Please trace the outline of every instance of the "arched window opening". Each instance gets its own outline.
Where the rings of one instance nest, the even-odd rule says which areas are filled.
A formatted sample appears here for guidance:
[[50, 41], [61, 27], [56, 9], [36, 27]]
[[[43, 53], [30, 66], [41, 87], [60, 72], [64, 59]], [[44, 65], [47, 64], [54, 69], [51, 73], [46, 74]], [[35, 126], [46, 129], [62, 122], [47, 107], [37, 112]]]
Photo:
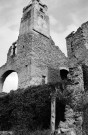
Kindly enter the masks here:
[[68, 71], [64, 69], [60, 70], [60, 76], [62, 80], [66, 80], [67, 78]]
[[[18, 76], [16, 72], [13, 72], [8, 75], [5, 74], [3, 80], [4, 78], [3, 88], [3, 92], [9, 93], [11, 90], [17, 90], [18, 86]], [[5, 77], [5, 75], [6, 75], [6, 76]]]

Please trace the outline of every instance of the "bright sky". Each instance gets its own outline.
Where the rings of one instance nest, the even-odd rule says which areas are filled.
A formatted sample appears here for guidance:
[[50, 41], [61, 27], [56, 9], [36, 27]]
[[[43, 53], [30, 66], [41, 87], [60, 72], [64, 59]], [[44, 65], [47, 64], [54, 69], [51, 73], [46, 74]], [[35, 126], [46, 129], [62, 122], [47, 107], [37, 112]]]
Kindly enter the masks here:
[[[48, 5], [48, 10], [50, 18], [51, 35], [57, 46], [58, 45], [62, 51], [66, 54], [66, 47], [65, 38], [70, 32], [74, 31], [83, 23], [87, 21], [88, 21], [88, 0], [40, 0], [44, 3]], [[0, 66], [4, 64], [6, 61], [7, 53], [9, 48], [13, 42], [17, 39], [19, 31], [20, 21], [20, 20], [22, 16], [22, 10], [24, 6], [29, 5], [27, 4], [31, 1], [29, 0], [0, 0]], [[15, 76], [14, 74], [10, 76], [9, 83], [10, 81], [12, 86], [12, 84], [18, 80], [16, 79], [12, 83], [11, 81], [11, 78], [15, 77], [16, 78], [16, 74]], [[16, 87], [13, 84], [14, 88]], [[7, 89], [7, 86], [6, 87]]]

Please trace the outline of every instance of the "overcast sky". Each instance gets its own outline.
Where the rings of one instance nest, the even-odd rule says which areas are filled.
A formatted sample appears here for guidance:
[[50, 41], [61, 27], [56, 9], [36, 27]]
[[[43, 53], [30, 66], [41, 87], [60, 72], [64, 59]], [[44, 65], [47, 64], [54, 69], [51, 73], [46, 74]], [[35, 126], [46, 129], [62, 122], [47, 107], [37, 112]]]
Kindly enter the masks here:
[[[51, 31], [51, 35], [57, 46], [58, 44], [59, 48], [65, 53], [66, 56], [66, 47], [65, 38], [71, 31], [75, 31], [81, 24], [87, 21], [88, 21], [88, 0], [40, 0], [44, 3], [48, 5], [48, 10], [50, 18], [50, 20], [51, 26], [50, 24]], [[6, 61], [7, 53], [9, 48], [14, 41], [18, 39], [17, 38], [19, 33], [20, 20], [22, 16], [22, 11], [23, 7], [27, 5], [30, 1], [31, 0], [0, 0], [0, 66], [4, 64]], [[14, 74], [13, 76], [15, 76]]]

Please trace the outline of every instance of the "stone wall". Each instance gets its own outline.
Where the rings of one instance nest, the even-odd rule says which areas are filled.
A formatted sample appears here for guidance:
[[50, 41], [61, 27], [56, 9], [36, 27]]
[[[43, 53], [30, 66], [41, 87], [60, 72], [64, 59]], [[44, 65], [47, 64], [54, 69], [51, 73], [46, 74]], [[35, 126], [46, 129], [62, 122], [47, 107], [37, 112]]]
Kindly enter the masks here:
[[[54, 82], [58, 81], [60, 81], [60, 77], [59, 73], [60, 67], [67, 67], [67, 61], [65, 55], [61, 52], [59, 48], [55, 46], [55, 45], [51, 38], [48, 38], [36, 32], [30, 32], [32, 33], [23, 34], [25, 35], [20, 35], [18, 41], [18, 47], [19, 45], [18, 50], [19, 56], [17, 57], [23, 57], [23, 53], [24, 54], [24, 59], [25, 57], [26, 64], [30, 69], [30, 75], [29, 73], [30, 78], [31, 80], [31, 78], [36, 81], [36, 78], [40, 78], [40, 83], [38, 84], [42, 84], [41, 83], [42, 76], [45, 76], [47, 81], [46, 80], [47, 84], [49, 82], [53, 82], [53, 81], [54, 80], [57, 80], [55, 81]], [[51, 75], [52, 73], [51, 73], [52, 71], [50, 70], [54, 70], [53, 71], [56, 75], [56, 76]], [[22, 52], [23, 51], [25, 52], [22, 53]], [[57, 73], [57, 74], [55, 73], [56, 71]], [[52, 80], [51, 78], [51, 76], [52, 76]], [[23, 50], [21, 51], [21, 49]], [[21, 52], [21, 54], [19, 53]], [[54, 78], [56, 77], [56, 79]], [[29, 84], [29, 81], [28, 82]]]
[[[70, 106], [73, 110], [75, 114], [74, 117], [79, 120], [79, 122], [75, 122], [76, 132], [77, 130], [77, 135], [81, 134], [86, 135], [88, 134], [87, 131], [87, 120], [88, 122], [87, 115], [88, 106], [87, 108], [88, 101], [87, 90], [88, 87], [87, 84], [88, 83], [87, 80], [88, 61], [88, 22], [82, 24], [80, 28], [78, 28], [76, 32], [72, 32], [66, 39], [67, 43], [67, 47], [69, 60], [69, 71], [70, 71], [68, 75], [68, 81], [67, 90], [68, 92], [66, 94], [70, 95]], [[77, 114], [78, 116], [75, 115]], [[80, 131], [82, 132], [79, 132]]]
[[[58, 47], [57, 48], [51, 38], [48, 38], [36, 32], [32, 32], [30, 33], [29, 33], [22, 35], [19, 36], [17, 42], [17, 53], [13, 56], [11, 53], [11, 47], [10, 49], [7, 56], [7, 62], [5, 65], [0, 68], [1, 84], [1, 90], [3, 85], [3, 84], [6, 77], [12, 72], [17, 72], [19, 81], [18, 83], [18, 87], [21, 88], [25, 88], [31, 85], [38, 85], [42, 83], [42, 76], [45, 76], [46, 78], [46, 83], [51, 82], [54, 80], [55, 83], [59, 81], [60, 81], [60, 75], [59, 70], [60, 72], [60, 67], [67, 67], [67, 60], [65, 56], [60, 50]], [[9, 74], [5, 75], [3, 75], [7, 73], [5, 72], [9, 72]], [[53, 75], [52, 73], [53, 70]]]
[[66, 102], [65, 113], [65, 121], [60, 121], [59, 126], [59, 132], [63, 133], [67, 135], [69, 134], [74, 135], [82, 135], [82, 131], [83, 117], [83, 101], [84, 89], [83, 74], [81, 66], [76, 67], [70, 68], [69, 67], [69, 72], [67, 76], [67, 81], [65, 88], [63, 92], [63, 99], [64, 97]]
[[83, 64], [88, 65], [88, 35], [87, 37], [88, 33], [88, 22], [87, 22], [83, 24], [82, 23], [81, 27], [78, 28], [76, 32], [73, 32], [66, 37], [67, 46], [67, 50], [70, 61], [73, 61], [73, 64], [72, 67], [73, 65], [78, 63], [79, 64]]

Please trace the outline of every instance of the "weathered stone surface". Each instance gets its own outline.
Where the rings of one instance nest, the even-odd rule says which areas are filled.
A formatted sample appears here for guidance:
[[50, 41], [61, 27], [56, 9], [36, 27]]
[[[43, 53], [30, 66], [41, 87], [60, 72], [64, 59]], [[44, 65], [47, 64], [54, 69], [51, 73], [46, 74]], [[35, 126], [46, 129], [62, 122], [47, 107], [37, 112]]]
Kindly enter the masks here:
[[83, 117], [83, 113], [81, 112], [76, 112], [71, 108], [69, 108], [71, 107], [67, 105], [66, 107], [65, 116], [65, 120], [66, 118], [65, 122], [62, 122], [62, 120], [59, 124], [58, 130], [61, 134], [62, 132], [67, 135], [69, 135], [67, 134], [72, 135], [82, 135], [82, 131]]

